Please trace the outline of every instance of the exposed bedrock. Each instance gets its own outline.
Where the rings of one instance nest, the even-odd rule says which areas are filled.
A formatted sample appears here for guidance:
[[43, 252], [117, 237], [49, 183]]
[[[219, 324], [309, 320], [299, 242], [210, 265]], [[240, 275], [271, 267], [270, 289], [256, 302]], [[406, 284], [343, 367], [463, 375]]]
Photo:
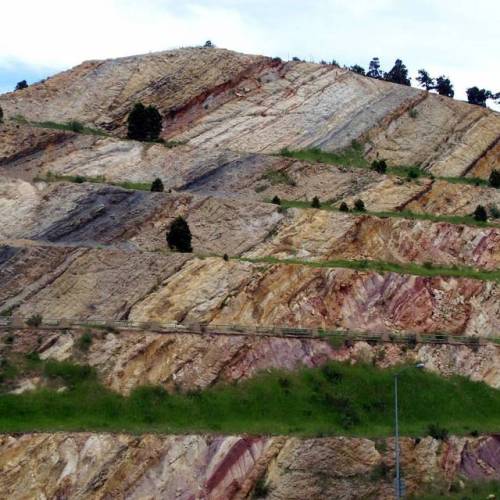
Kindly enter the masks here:
[[[312, 500], [368, 498], [389, 499], [393, 497], [392, 477], [394, 465], [394, 443], [392, 439], [374, 441], [369, 439], [335, 437], [314, 439], [201, 435], [168, 436], [147, 434], [138, 437], [120, 434], [59, 433], [55, 434], [5, 435], [0, 438], [0, 488], [3, 498], [18, 500], [32, 498], [106, 499], [110, 498], [143, 499], [164, 498], [216, 500], [250, 498], [258, 480], [264, 481], [268, 488], [264, 498], [279, 500], [301, 500], [306, 497]], [[448, 485], [459, 476], [474, 479], [500, 479], [499, 440], [495, 435], [476, 438], [452, 437], [445, 443], [427, 437], [420, 440], [401, 438], [401, 460], [408, 494], [421, 492], [431, 485]], [[390, 471], [385, 478], [376, 473], [385, 466]]]
[[331, 361], [372, 363], [381, 368], [386, 368], [397, 364], [423, 362], [426, 369], [447, 376], [458, 374], [500, 389], [500, 349], [493, 344], [487, 344], [475, 347], [460, 345], [419, 344], [415, 347], [397, 344], [381, 344], [371, 345], [361, 340], [347, 345], [334, 346], [326, 340], [289, 338], [268, 336], [264, 337], [217, 334], [162, 334], [147, 332], [124, 331], [117, 333], [92, 329], [92, 342], [88, 351], [82, 351], [77, 342], [83, 331], [69, 330], [65, 333], [48, 330], [38, 331], [34, 330], [0, 331], [0, 339], [4, 340], [9, 334], [13, 339], [12, 344], [0, 347], [0, 353], [8, 358], [11, 354], [37, 352], [42, 359], [70, 360], [95, 367], [103, 384], [116, 391], [127, 394], [136, 387], [149, 384], [160, 385], [171, 391], [178, 390], [187, 391], [207, 388], [218, 382], [230, 382], [243, 380], [269, 369], [295, 370], [304, 367], [315, 367]]
[[[164, 117], [163, 137], [189, 143], [191, 147], [210, 149], [229, 149], [234, 151], [275, 153], [284, 147], [295, 149], [318, 147], [329, 151], [348, 147], [354, 139], [365, 141], [369, 157], [386, 158], [390, 164], [418, 164], [438, 175], [465, 175], [490, 151], [500, 135], [500, 115], [495, 112], [409, 87], [363, 77], [338, 66], [295, 62], [282, 63], [265, 57], [245, 55], [221, 49], [200, 49], [192, 48], [102, 61], [89, 61], [21, 91], [0, 96], [0, 102], [7, 116], [21, 114], [32, 120], [62, 122], [73, 119], [102, 126], [124, 136], [125, 119], [134, 103], [140, 101], [157, 105]], [[482, 177], [498, 166], [498, 155], [494, 153], [477, 168]]]
[[464, 278], [420, 277], [410, 275], [288, 265], [253, 264], [214, 257], [202, 259], [183, 254], [142, 253], [108, 249], [72, 249], [67, 257], [68, 248], [27, 247], [20, 251], [5, 247], [0, 273], [7, 278], [7, 287], [3, 287], [0, 308], [4, 310], [15, 306], [15, 312], [28, 316], [34, 313], [53, 318], [127, 318], [135, 321], [192, 322], [204, 321], [219, 324], [320, 327], [382, 332], [403, 331], [428, 332], [442, 331], [451, 334], [494, 336], [499, 332], [499, 289], [497, 283]]
[[269, 238], [246, 254], [250, 256], [275, 256], [279, 258], [294, 258], [310, 260], [347, 259], [372, 259], [393, 262], [432, 262], [436, 264], [449, 265], [458, 264], [495, 269], [500, 267], [500, 228], [481, 228], [420, 220], [415, 220], [361, 216], [311, 209], [290, 209], [288, 217], [284, 219]]
[[251, 248], [264, 239], [283, 217], [275, 205], [227, 198], [216, 198], [187, 194], [152, 193], [143, 191], [133, 191], [102, 184], [40, 183], [32, 184], [17, 180], [5, 179], [0, 184], [0, 239], [13, 241], [28, 239], [85, 246], [95, 246], [99, 244], [111, 244], [130, 249], [167, 250], [166, 237], [167, 229], [176, 216], [181, 215], [187, 218], [193, 235], [193, 247], [196, 252], [238, 254]]

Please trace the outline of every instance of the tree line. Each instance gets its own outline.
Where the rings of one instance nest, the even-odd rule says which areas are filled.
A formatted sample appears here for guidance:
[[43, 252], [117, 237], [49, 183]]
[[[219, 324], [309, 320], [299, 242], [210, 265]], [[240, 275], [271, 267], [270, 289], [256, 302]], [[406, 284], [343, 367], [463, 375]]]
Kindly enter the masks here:
[[[401, 59], [396, 59], [393, 67], [388, 72], [384, 72], [381, 68], [379, 57], [375, 57], [370, 61], [368, 71], [359, 65], [353, 65], [349, 69], [354, 72], [361, 75], [398, 84], [409, 86], [411, 85], [411, 79], [408, 75], [408, 70]], [[428, 91], [434, 90], [441, 95], [453, 98], [455, 92], [450, 79], [445, 75], [441, 75], [433, 78], [426, 69], [419, 69], [417, 79], [418, 85]], [[500, 104], [500, 92], [495, 93], [486, 89], [474, 86], [466, 89], [467, 98], [469, 103], [485, 107], [486, 101], [490, 99], [495, 101]]]

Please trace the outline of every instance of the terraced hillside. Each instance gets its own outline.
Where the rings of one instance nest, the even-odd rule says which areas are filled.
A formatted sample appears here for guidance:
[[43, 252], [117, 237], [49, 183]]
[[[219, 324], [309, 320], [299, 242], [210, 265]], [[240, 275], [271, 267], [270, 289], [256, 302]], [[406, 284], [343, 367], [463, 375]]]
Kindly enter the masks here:
[[[83, 364], [92, 367], [102, 386], [126, 397], [145, 384], [160, 386], [171, 393], [191, 393], [248, 380], [265, 370], [319, 368], [329, 362], [368, 363], [381, 368], [421, 361], [427, 370], [448, 378], [458, 374], [500, 389], [500, 218], [500, 190], [487, 184], [491, 171], [500, 169], [500, 114], [412, 88], [366, 78], [336, 66], [290, 62], [210, 48], [192, 48], [113, 60], [87, 62], [26, 89], [0, 96], [5, 119], [0, 128], [0, 404], [8, 391], [23, 397], [75, 389], [58, 386], [21, 360]], [[391, 498], [394, 443], [358, 437], [341, 425], [320, 439], [305, 438], [291, 427], [284, 436], [242, 436], [220, 429], [220, 435], [107, 434], [89, 426], [86, 433], [3, 435], [0, 442], [0, 498], [251, 498]], [[500, 479], [499, 439], [486, 436], [404, 439], [402, 451], [409, 492], [421, 492], [434, 482], [447, 488], [457, 479]], [[163, 116], [162, 142], [148, 143], [126, 139], [126, 118], [137, 101], [157, 106]], [[166, 230], [179, 214], [187, 220], [193, 236], [193, 253], [171, 252], [165, 241]], [[389, 167], [383, 175], [369, 168], [373, 159], [386, 159]], [[471, 216], [478, 204], [487, 208], [488, 221], [478, 221]], [[500, 417], [492, 426], [470, 430], [475, 434], [500, 431]], [[111, 326], [112, 321], [144, 324], [142, 329]], [[165, 192], [149, 191], [155, 177], [163, 181]], [[73, 131], [65, 122], [76, 120], [84, 125]], [[39, 314], [45, 323], [25, 322]], [[356, 200], [364, 201], [365, 210], [354, 209]], [[314, 196], [319, 198], [319, 208], [310, 207]], [[83, 430], [62, 424], [59, 430]], [[299, 334], [283, 336], [283, 328]]]

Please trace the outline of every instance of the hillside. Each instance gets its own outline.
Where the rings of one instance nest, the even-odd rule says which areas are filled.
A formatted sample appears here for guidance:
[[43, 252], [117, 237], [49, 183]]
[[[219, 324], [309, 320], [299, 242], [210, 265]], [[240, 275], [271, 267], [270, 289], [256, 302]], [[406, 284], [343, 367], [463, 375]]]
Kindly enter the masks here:
[[[47, 394], [60, 389], [20, 360], [67, 362], [92, 366], [101, 385], [126, 397], [143, 384], [159, 385], [171, 393], [209, 390], [216, 384], [237, 384], [270, 369], [318, 368], [331, 361], [388, 368], [403, 363], [423, 362], [426, 370], [445, 377], [460, 375], [500, 390], [500, 190], [487, 184], [491, 171], [500, 169], [500, 113], [405, 86], [367, 78], [336, 66], [273, 59], [212, 48], [187, 48], [105, 61], [89, 61], [27, 88], [0, 96], [5, 117], [0, 134], [0, 393]], [[221, 427], [221, 435], [177, 434], [104, 434], [97, 429], [65, 427], [60, 428], [87, 433], [5, 434], [0, 438], [0, 489], [10, 498], [211, 498], [250, 498], [253, 494], [275, 499], [307, 498], [391, 498], [391, 479], [376, 476], [382, 459], [393, 475], [392, 441], [379, 448], [375, 438], [326, 436], [311, 440], [292, 430], [282, 436], [240, 436]], [[489, 426], [476, 427], [474, 436], [454, 436], [449, 440], [404, 438], [403, 454], [409, 493], [422, 492], [433, 482], [450, 485], [454, 480], [500, 479], [500, 444]], [[126, 118], [136, 102], [155, 105], [163, 116], [162, 143], [127, 140]], [[166, 230], [179, 214], [187, 220], [192, 234], [193, 253], [172, 252], [165, 241]], [[488, 221], [478, 221], [471, 215], [479, 204], [487, 208]], [[384, 174], [369, 168], [374, 159], [386, 159], [388, 167]], [[165, 192], [149, 191], [155, 177], [163, 181]], [[356, 200], [364, 201], [365, 210], [354, 210]], [[42, 325], [25, 323], [38, 314]], [[310, 207], [316, 195], [321, 207]]]

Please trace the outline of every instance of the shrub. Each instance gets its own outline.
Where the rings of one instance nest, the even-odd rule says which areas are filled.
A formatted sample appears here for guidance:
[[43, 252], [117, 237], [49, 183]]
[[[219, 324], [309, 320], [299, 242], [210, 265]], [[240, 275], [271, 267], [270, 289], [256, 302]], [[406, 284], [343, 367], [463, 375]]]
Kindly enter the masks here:
[[27, 82], [26, 80], [22, 80], [16, 84], [15, 91], [21, 90], [27, 88], [28, 86]]
[[495, 205], [491, 204], [488, 208], [489, 208], [489, 216], [494, 219], [496, 219], [500, 218], [500, 209]]
[[389, 477], [390, 469], [390, 467], [383, 461], [382, 461], [373, 468], [370, 474], [370, 479], [373, 481], [385, 480]]
[[488, 182], [490, 186], [496, 188], [500, 188], [500, 170], [492, 170], [489, 177]]
[[155, 141], [158, 139], [162, 126], [162, 119], [160, 114], [156, 107], [152, 106], [145, 107], [142, 103], [137, 103], [129, 114], [127, 122], [128, 124], [128, 138], [141, 141]]
[[36, 327], [40, 326], [43, 320], [42, 316], [40, 314], [37, 314], [30, 316], [26, 321], [27, 326]]
[[192, 248], [191, 243], [192, 238], [190, 229], [187, 223], [183, 217], [178, 216], [171, 225], [166, 237], [169, 248], [173, 249], [174, 248], [178, 251], [183, 253], [187, 253], [192, 252]]
[[67, 123], [67, 127], [72, 131], [76, 133], [82, 133], [84, 129], [84, 127], [82, 123], [78, 121], [72, 120]]
[[365, 205], [363, 201], [364, 200], [358, 199], [354, 202], [354, 209], [357, 211], [366, 211]]
[[411, 118], [413, 119], [417, 118], [418, 114], [418, 112], [415, 108], [411, 108], [408, 113]]
[[478, 205], [475, 210], [473, 214], [473, 216], [476, 221], [480, 221], [484, 222], [487, 221], [487, 214], [486, 210], [483, 205]]
[[74, 182], [77, 183], [84, 183], [86, 180], [86, 178], [82, 176], [78, 175], [76, 177], [75, 175]]
[[341, 381], [343, 377], [342, 373], [340, 371], [329, 365], [324, 365], [321, 369], [322, 372], [325, 378], [331, 383], [337, 383]]
[[66, 384], [72, 388], [90, 379], [95, 379], [95, 372], [89, 365], [80, 365], [65, 361], [61, 362], [50, 360], [44, 365], [44, 375], [51, 379], [62, 379]]
[[339, 207], [339, 211], [346, 212], [350, 211], [349, 210], [349, 209], [348, 205], [344, 202], [342, 202]]
[[264, 498], [268, 496], [269, 492], [269, 486], [265, 483], [265, 479], [262, 477], [257, 480], [257, 481], [255, 485], [252, 497], [255, 499]]
[[280, 151], [280, 155], [286, 157], [292, 157], [293, 155], [291, 151], [287, 148], [282, 148]]
[[383, 159], [381, 160], [374, 160], [371, 165], [371, 169], [375, 171], [380, 174], [385, 174], [387, 169], [387, 165], [385, 160]]
[[223, 260], [227, 262], [228, 260], [229, 262], [229, 257], [227, 253], [224, 253], [223, 258]]
[[77, 344], [77, 346], [81, 351], [86, 352], [88, 351], [92, 343], [92, 335], [90, 331], [85, 331], [79, 338]]
[[151, 192], [162, 192], [164, 191], [164, 187], [163, 183], [160, 178], [157, 178], [152, 182], [151, 187]]
[[471, 349], [475, 352], [479, 351], [478, 350], [480, 345], [480, 341], [478, 337], [476, 336], [471, 336], [468, 340], [469, 345]]
[[415, 179], [419, 177], [420, 175], [420, 170], [416, 167], [410, 167], [407, 172], [407, 178], [410, 179]]
[[276, 195], [275, 195], [272, 200], [272, 203], [277, 205], [281, 205], [281, 201], [279, 197]]
[[319, 199], [317, 196], [314, 196], [312, 201], [311, 206], [313, 208], [320, 208], [321, 206]]
[[445, 441], [448, 439], [449, 433], [447, 429], [438, 425], [439, 424], [430, 424], [428, 427], [427, 432], [429, 435], [435, 439]]
[[203, 47], [206, 48], [213, 48], [216, 46], [209, 40], [207, 40], [204, 45]]

